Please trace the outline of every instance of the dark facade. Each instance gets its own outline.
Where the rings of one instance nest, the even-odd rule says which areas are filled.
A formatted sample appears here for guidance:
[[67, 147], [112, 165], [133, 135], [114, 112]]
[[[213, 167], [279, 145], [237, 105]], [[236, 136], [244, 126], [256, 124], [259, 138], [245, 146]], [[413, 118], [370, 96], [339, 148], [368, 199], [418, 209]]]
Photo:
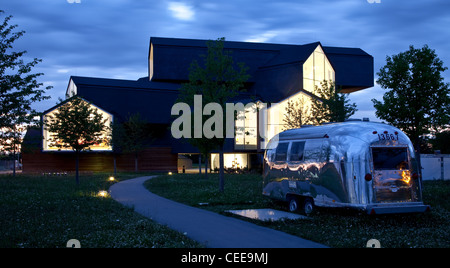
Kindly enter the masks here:
[[[182, 83], [188, 81], [189, 67], [193, 60], [200, 60], [200, 55], [207, 53], [206, 40], [163, 38], [151, 37], [148, 56], [149, 68], [149, 76], [136, 81], [72, 76], [68, 85], [66, 97], [77, 95], [92, 103], [113, 116], [115, 122], [124, 121], [129, 115], [138, 113], [155, 128], [159, 129], [157, 138], [149, 147], [139, 155], [141, 165], [140, 170], [177, 171], [177, 154], [184, 153], [198, 153], [197, 150], [182, 140], [175, 140], [170, 133], [171, 109], [178, 96], [178, 91]], [[372, 87], [374, 82], [373, 69], [373, 57], [358, 48], [323, 47], [319, 42], [303, 45], [269, 44], [225, 41], [224, 48], [230, 51], [235, 63], [242, 62], [247, 66], [250, 77], [246, 85], [246, 90], [235, 100], [243, 102], [255, 98], [266, 103], [276, 103], [302, 91], [311, 96], [313, 94], [305, 89], [304, 80], [304, 64], [316, 49], [320, 47], [334, 70], [336, 85], [342, 87], [343, 92], [349, 93]], [[73, 170], [70, 153], [49, 152], [42, 151], [42, 141], [30, 142], [31, 138], [41, 135], [41, 129], [28, 132], [25, 139], [25, 149], [23, 153], [23, 172], [52, 172]], [[112, 171], [113, 155], [109, 152], [98, 152], [96, 153], [85, 153], [86, 168], [92, 171]], [[254, 158], [254, 154], [261, 153], [261, 150], [240, 150], [235, 148], [234, 139], [227, 140], [226, 153], [247, 153]], [[134, 170], [134, 165], [128, 164], [135, 159], [122, 155], [118, 164], [118, 170]]]

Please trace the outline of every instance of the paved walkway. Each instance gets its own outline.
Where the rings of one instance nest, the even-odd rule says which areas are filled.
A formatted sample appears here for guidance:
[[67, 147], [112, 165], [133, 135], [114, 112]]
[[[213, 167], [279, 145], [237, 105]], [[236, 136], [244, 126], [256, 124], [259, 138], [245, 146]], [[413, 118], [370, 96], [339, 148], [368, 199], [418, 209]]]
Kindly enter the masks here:
[[166, 225], [170, 228], [186, 234], [190, 238], [199, 242], [210, 248], [309, 248], [326, 247], [323, 245], [309, 241], [301, 238], [268, 228], [262, 227], [245, 221], [230, 217], [225, 216], [205, 210], [185, 205], [158, 196], [148, 191], [142, 184], [153, 177], [139, 177], [139, 178], [123, 181], [115, 184], [111, 186], [110, 191], [112, 198], [121, 203], [127, 206], [133, 207], [135, 211], [161, 224]]

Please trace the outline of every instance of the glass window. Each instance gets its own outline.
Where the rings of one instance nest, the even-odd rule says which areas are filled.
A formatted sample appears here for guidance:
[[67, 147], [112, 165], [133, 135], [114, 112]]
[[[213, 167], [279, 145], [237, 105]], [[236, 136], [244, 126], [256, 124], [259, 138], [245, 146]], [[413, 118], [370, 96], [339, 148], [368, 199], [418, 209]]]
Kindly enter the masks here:
[[[51, 137], [55, 135], [55, 133], [49, 132], [47, 128], [44, 125], [43, 132], [43, 151], [73, 151], [72, 148], [66, 147], [61, 148], [55, 145], [60, 142], [53, 142], [49, 141]], [[95, 144], [89, 147], [89, 151], [111, 151], [112, 147], [109, 141], [110, 134], [109, 130], [105, 130], [102, 134], [100, 138], [102, 140], [99, 144]], [[90, 104], [92, 108], [97, 109], [97, 112], [102, 115], [104, 121], [106, 119], [105, 126], [109, 127], [113, 119], [112, 115], [100, 109], [94, 105]], [[58, 107], [44, 115], [44, 123], [49, 117], [54, 116], [58, 111]], [[63, 105], [69, 105], [67, 103]]]
[[257, 114], [258, 110], [256, 108], [256, 104], [254, 104], [249, 107], [245, 107], [245, 111], [238, 112], [235, 122], [235, 149], [248, 150], [252, 150], [257, 149], [257, 127], [258, 119]]
[[321, 89], [322, 87], [323, 80], [319, 81], [321, 80], [314, 80], [314, 88], [313, 93], [317, 94], [317, 90], [315, 89]]
[[304, 161], [317, 162], [322, 162], [324, 154], [323, 153], [323, 139], [311, 139], [306, 142], [305, 141], [304, 157]]
[[[246, 128], [245, 137], [245, 144], [247, 149], [251, 149], [254, 148], [250, 146], [256, 146], [257, 144], [257, 129], [255, 128]], [[256, 149], [255, 147], [254, 149]]]
[[66, 94], [66, 98], [69, 98], [74, 96], [77, 95], [77, 87], [75, 83], [74, 83], [72, 79], [70, 79], [68, 88]]
[[257, 115], [258, 111], [256, 105], [256, 104], [252, 105], [250, 106], [252, 107], [246, 107], [245, 112], [245, 126], [248, 127], [257, 127], [257, 123], [256, 125], [257, 119]]
[[402, 170], [409, 169], [408, 162], [407, 152], [407, 148], [394, 148], [382, 147], [378, 148], [372, 148], [373, 160], [374, 170]]
[[276, 150], [275, 161], [286, 161], [287, 157], [287, 152], [289, 144], [290, 143], [279, 143], [277, 148]]
[[[224, 168], [240, 169], [249, 167], [248, 154], [224, 154]], [[212, 155], [211, 153], [211, 168], [214, 169], [219, 169], [220, 164], [219, 160], [219, 154], [217, 154], [213, 153]]]
[[302, 161], [303, 159], [303, 155], [305, 142], [303, 141], [301, 142], [293, 142], [291, 146], [289, 157], [289, 158], [291, 162], [298, 161]]
[[325, 80], [329, 82], [330, 80], [334, 82], [335, 80], [335, 73], [333, 68], [320, 46], [318, 46], [308, 59], [304, 62], [303, 67], [303, 89], [315, 93], [315, 86], [321, 87], [321, 83]]
[[235, 123], [235, 131], [236, 129], [235, 136], [235, 144], [238, 145], [244, 145], [245, 143], [245, 117], [244, 112], [238, 112]]
[[[265, 138], [267, 138], [267, 141], [274, 137], [277, 134], [289, 128], [285, 121], [287, 114], [286, 108], [288, 107], [288, 102], [299, 103], [302, 109], [305, 116], [304, 118], [308, 117], [311, 106], [311, 97], [307, 95], [303, 92], [300, 92], [288, 98], [280, 102], [281, 103], [273, 104], [267, 111], [267, 116], [265, 134]], [[304, 124], [308, 124], [306, 121]]]
[[269, 140], [274, 136], [282, 131], [283, 127], [282, 128], [283, 121], [283, 117], [280, 117], [280, 104], [272, 104], [274, 105], [270, 107], [267, 112], [267, 132], [266, 130], [267, 139]]
[[303, 76], [305, 79], [309, 79], [314, 80], [314, 54], [312, 54], [304, 64], [303, 71]]
[[310, 92], [314, 92], [314, 86], [315, 84], [313, 79], [305, 79], [307, 78], [303, 79], [303, 85], [304, 89]]
[[[241, 130], [237, 130], [235, 136], [235, 145], [244, 145], [245, 141], [245, 133]], [[244, 148], [239, 148], [242, 149]]]
[[325, 65], [324, 67], [325, 59], [325, 55], [322, 53], [317, 50], [320, 48], [319, 46], [315, 53], [314, 54], [314, 73], [315, 77], [314, 80], [322, 82], [324, 79], [325, 81]]

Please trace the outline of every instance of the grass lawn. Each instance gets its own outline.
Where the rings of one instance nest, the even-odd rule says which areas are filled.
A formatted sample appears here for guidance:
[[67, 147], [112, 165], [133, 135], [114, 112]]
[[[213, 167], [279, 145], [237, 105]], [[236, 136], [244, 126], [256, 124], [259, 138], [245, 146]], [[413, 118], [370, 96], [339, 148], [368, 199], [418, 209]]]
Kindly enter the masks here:
[[[0, 175], [0, 248], [64, 248], [70, 239], [79, 239], [82, 248], [136, 247], [159, 248], [170, 248], [177, 247], [188, 248], [202, 246], [183, 235], [156, 223], [136, 213], [130, 208], [125, 207], [115, 201], [110, 197], [98, 197], [99, 190], [107, 190], [114, 182], [108, 182], [108, 174], [95, 174], [80, 176], [80, 185], [76, 185], [74, 176], [43, 176], [19, 175], [15, 178], [9, 175]], [[132, 173], [118, 175], [116, 180], [123, 180], [141, 176]]]
[[[450, 181], [426, 181], [424, 185], [424, 203], [432, 206], [431, 213], [419, 214], [380, 215], [371, 216], [351, 210], [341, 209], [320, 209], [307, 220], [289, 220], [273, 222], [263, 222], [242, 218], [253, 222], [289, 233], [333, 247], [341, 247], [364, 248], [369, 239], [376, 239], [380, 241], [382, 247], [389, 248], [450, 248]], [[232, 215], [223, 211], [231, 209], [266, 208], [270, 207], [282, 210], [282, 206], [267, 199], [262, 196], [262, 180], [260, 175], [225, 175], [225, 193], [218, 192], [218, 176], [212, 173], [207, 180], [202, 175], [194, 174], [178, 174], [171, 176], [161, 176], [146, 182], [146, 187], [155, 193], [173, 200], [231, 216]]]

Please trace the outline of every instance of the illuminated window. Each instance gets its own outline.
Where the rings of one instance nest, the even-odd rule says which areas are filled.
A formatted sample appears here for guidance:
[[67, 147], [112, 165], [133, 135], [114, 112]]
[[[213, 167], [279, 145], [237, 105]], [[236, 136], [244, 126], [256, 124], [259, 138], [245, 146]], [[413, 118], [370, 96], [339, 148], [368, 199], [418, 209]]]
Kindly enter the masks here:
[[235, 135], [235, 149], [248, 150], [252, 150], [257, 149], [257, 121], [258, 123], [256, 104], [251, 107], [246, 108], [244, 112], [238, 113], [236, 118], [235, 125], [236, 132]]
[[[43, 132], [43, 151], [72, 151], [72, 148], [59, 148], [53, 145], [48, 141], [54, 134], [48, 131], [44, 125]], [[94, 145], [89, 148], [90, 151], [111, 151], [112, 148], [108, 141], [110, 134], [109, 132], [105, 131], [100, 138], [102, 142]], [[100, 109], [94, 105], [90, 104], [94, 108], [96, 108], [98, 112], [102, 115], [103, 119], [107, 119], [105, 125], [109, 127], [113, 119], [112, 115], [103, 110]], [[44, 122], [46, 121], [46, 117], [55, 115], [54, 114], [58, 111], [58, 107], [54, 109], [44, 115]]]
[[286, 114], [286, 109], [288, 105], [288, 102], [301, 103], [303, 111], [306, 117], [310, 110], [311, 104], [311, 97], [306, 94], [302, 92], [300, 92], [276, 104], [274, 104], [268, 109], [267, 116], [267, 120], [265, 137], [269, 140], [277, 134], [287, 129], [284, 119]]
[[154, 62], [153, 57], [153, 44], [150, 44], [151, 47], [150, 48], [149, 65], [149, 80], [153, 80], [152, 79], [154, 73], [154, 69], [153, 71], [154, 68], [153, 63]]
[[[224, 168], [240, 169], [247, 168], [248, 168], [248, 154], [224, 154]], [[219, 154], [213, 154], [215, 153], [211, 154], [211, 161], [212, 169], [218, 169], [219, 167]]]
[[77, 95], [77, 87], [75, 83], [74, 83], [72, 79], [69, 81], [69, 85], [68, 88], [66, 92], [66, 98], [70, 98], [76, 95]]
[[[321, 87], [321, 83], [326, 81], [334, 83], [335, 79], [335, 72], [321, 46], [319, 44], [314, 52], [310, 56], [303, 64], [303, 89], [313, 93], [315, 92], [315, 87]], [[289, 97], [276, 104], [274, 104], [268, 109], [266, 121], [266, 127], [264, 136], [269, 140], [277, 134], [287, 129], [286, 128], [284, 121], [287, 105], [289, 101], [302, 103], [304, 112], [308, 113], [311, 106], [311, 97], [303, 92], [300, 92], [295, 95]]]
[[323, 80], [335, 82], [335, 74], [334, 70], [324, 52], [320, 46], [318, 46], [308, 59], [305, 62], [303, 66], [303, 88], [308, 91], [314, 93], [315, 91], [315, 86], [320, 87]]

